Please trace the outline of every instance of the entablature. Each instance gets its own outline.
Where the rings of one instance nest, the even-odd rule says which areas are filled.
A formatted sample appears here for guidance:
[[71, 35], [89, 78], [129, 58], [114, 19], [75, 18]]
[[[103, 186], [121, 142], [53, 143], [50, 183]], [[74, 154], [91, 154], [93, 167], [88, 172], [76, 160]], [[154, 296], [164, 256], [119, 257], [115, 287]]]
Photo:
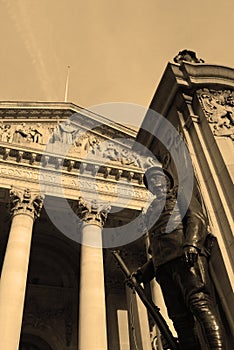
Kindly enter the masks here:
[[135, 141], [136, 131], [107, 119], [92, 112], [69, 103], [0, 102], [0, 171], [2, 187], [9, 188], [13, 184], [20, 187], [29, 187], [35, 190], [43, 189], [47, 194], [59, 197], [64, 196], [69, 199], [76, 199], [84, 192], [85, 197], [92, 198], [95, 193], [105, 201], [114, 202], [114, 206], [125, 207], [135, 209], [140, 210], [148, 203], [150, 196], [142, 181], [145, 170], [158, 162], [148, 155], [143, 155], [133, 150], [132, 146]]
[[142, 180], [144, 173], [144, 169], [150, 166], [153, 161], [152, 159], [147, 159], [141, 158], [143, 169], [133, 164], [128, 165], [114, 160], [108, 162], [108, 158], [97, 158], [93, 157], [84, 159], [80, 157], [73, 157], [70, 155], [65, 155], [61, 153], [49, 151], [41, 152], [39, 150], [21, 147], [11, 144], [6, 144], [0, 143], [0, 154], [1, 156], [0, 163], [10, 165], [17, 164], [25, 167], [25, 168], [33, 166], [34, 169], [39, 169], [44, 168], [48, 172], [59, 171], [76, 175], [77, 173], [82, 174], [86, 173], [92, 176], [96, 176], [100, 178], [116, 180], [124, 180], [142, 185]]

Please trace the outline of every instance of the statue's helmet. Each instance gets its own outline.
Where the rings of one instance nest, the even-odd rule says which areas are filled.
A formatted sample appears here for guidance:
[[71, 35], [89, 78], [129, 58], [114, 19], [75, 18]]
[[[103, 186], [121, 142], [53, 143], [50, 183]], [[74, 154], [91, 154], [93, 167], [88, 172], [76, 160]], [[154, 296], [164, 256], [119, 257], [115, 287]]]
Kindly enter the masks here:
[[173, 188], [174, 184], [174, 181], [172, 175], [165, 169], [159, 166], [155, 166], [148, 168], [145, 172], [145, 173], [143, 177], [143, 182], [146, 188], [149, 189], [149, 185], [150, 179], [153, 175], [157, 175], [157, 174], [161, 176], [163, 175], [163, 176], [168, 178], [170, 185], [170, 189]]

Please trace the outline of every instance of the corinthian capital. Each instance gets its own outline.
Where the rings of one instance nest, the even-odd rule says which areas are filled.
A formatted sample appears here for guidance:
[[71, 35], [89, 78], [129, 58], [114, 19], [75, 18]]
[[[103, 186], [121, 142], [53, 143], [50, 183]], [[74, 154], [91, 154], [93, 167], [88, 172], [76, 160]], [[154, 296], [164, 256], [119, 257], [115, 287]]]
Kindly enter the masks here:
[[97, 202], [95, 199], [90, 202], [85, 201], [82, 197], [79, 197], [78, 202], [77, 214], [85, 223], [94, 224], [102, 227], [105, 223], [107, 219], [107, 216], [110, 211], [111, 207], [109, 203]]
[[31, 216], [35, 219], [39, 217], [43, 204], [43, 200], [42, 196], [38, 193], [33, 193], [28, 189], [20, 190], [22, 189], [17, 189], [12, 187], [10, 191], [10, 211], [12, 215], [21, 214], [27, 214]]

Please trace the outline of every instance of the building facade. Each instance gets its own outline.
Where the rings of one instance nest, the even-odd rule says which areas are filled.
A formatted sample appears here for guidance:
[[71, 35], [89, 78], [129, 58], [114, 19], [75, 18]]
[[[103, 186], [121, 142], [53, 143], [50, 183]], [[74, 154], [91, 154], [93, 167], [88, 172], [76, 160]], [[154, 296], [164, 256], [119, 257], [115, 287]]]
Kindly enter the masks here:
[[[187, 176], [186, 165], [181, 173], [177, 167], [184, 158], [181, 143], [186, 144], [209, 218], [211, 232], [218, 238], [209, 264], [214, 283], [218, 309], [224, 325], [229, 349], [231, 349], [234, 331], [233, 268], [233, 185], [234, 170], [233, 149], [234, 121], [234, 71], [229, 68], [209, 65], [182, 56], [174, 63], [168, 64], [139, 132], [123, 126], [70, 103], [36, 103], [0, 102], [0, 209], [1, 233], [0, 258], [1, 270], [0, 295], [0, 349], [9, 350], [143, 350], [162, 349], [159, 333], [153, 321], [137, 295], [124, 284], [124, 276], [113, 258], [112, 249], [119, 249], [131, 272], [147, 261], [148, 240], [144, 224], [144, 212], [152, 199], [142, 182], [145, 170], [159, 162], [174, 175], [178, 185]], [[154, 280], [146, 289], [160, 309], [170, 325], [158, 286]], [[177, 133], [175, 137], [165, 125], [165, 119], [172, 124]], [[147, 147], [136, 147], [134, 140]]]
[[[19, 103], [1, 103], [0, 111], [1, 117], [1, 272], [1, 333], [0, 348], [9, 349], [62, 349], [119, 349], [122, 343], [129, 348], [133, 348], [135, 342], [150, 343], [149, 332], [145, 333], [144, 328], [149, 329], [146, 312], [142, 306], [142, 320], [138, 319], [138, 309], [136, 297], [125, 288], [124, 277], [112, 257], [111, 250], [119, 246], [123, 246], [122, 252], [127, 258], [130, 268], [135, 269], [145, 258], [142, 219], [142, 210], [149, 199], [149, 195], [142, 183], [143, 170], [152, 165], [152, 160], [133, 152], [131, 146], [136, 136], [136, 131], [117, 124], [71, 104]], [[128, 330], [137, 321], [137, 330], [129, 339]], [[130, 304], [133, 309], [134, 320], [128, 320], [127, 311]]]

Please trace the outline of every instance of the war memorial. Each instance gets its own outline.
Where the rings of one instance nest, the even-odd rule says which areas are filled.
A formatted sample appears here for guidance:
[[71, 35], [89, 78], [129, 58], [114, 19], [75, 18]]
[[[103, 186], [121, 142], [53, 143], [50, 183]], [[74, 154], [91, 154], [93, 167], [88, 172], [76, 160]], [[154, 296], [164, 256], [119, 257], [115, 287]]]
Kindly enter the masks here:
[[[113, 257], [113, 249], [118, 250], [132, 272], [149, 260], [149, 240], [145, 218], [146, 211], [152, 201], [152, 195], [144, 185], [144, 174], [149, 168], [160, 165], [173, 177], [175, 186], [190, 195], [191, 177], [193, 186], [198, 188], [208, 220], [209, 231], [215, 238], [209, 262], [209, 272], [212, 280], [216, 308], [223, 326], [227, 350], [232, 349], [234, 332], [234, 259], [233, 221], [234, 137], [234, 69], [207, 63], [197, 57], [193, 52], [184, 50], [168, 63], [142, 124], [137, 131], [70, 103], [15, 102], [0, 102], [0, 257], [1, 271], [0, 294], [0, 350], [161, 350], [165, 349], [158, 327], [137, 294], [126, 283], [124, 275]], [[144, 286], [145, 292], [159, 308], [173, 334], [176, 335], [167, 313], [159, 285], [153, 280]], [[201, 335], [202, 350], [208, 350], [207, 346]]]

